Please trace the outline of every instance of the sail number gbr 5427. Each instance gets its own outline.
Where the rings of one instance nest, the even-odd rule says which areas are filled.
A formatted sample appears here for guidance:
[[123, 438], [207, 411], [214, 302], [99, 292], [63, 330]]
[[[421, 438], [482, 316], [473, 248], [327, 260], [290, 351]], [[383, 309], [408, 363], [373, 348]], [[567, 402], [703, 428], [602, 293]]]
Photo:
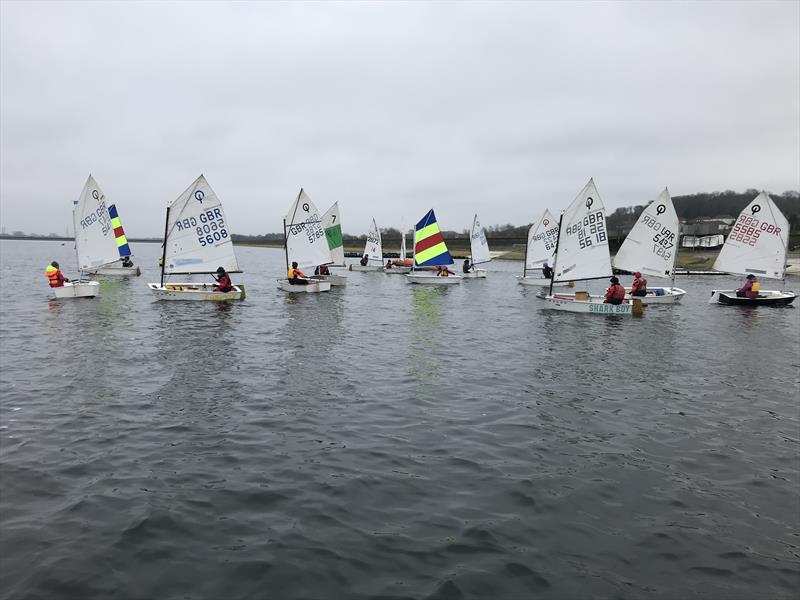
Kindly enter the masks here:
[[176, 221], [176, 227], [179, 231], [190, 230], [194, 227], [198, 242], [202, 246], [210, 245], [228, 238], [228, 233], [224, 218], [219, 207], [202, 212], [196, 217], [192, 216]]

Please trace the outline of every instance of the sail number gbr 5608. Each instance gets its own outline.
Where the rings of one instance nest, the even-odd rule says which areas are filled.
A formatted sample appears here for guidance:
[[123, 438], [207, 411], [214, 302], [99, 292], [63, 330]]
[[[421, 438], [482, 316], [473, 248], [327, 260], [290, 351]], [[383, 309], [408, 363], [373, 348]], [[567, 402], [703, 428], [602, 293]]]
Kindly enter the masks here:
[[228, 233], [224, 218], [219, 207], [202, 212], [196, 217], [192, 216], [176, 221], [176, 227], [179, 231], [190, 230], [194, 227], [198, 242], [202, 246], [210, 245], [228, 238]]

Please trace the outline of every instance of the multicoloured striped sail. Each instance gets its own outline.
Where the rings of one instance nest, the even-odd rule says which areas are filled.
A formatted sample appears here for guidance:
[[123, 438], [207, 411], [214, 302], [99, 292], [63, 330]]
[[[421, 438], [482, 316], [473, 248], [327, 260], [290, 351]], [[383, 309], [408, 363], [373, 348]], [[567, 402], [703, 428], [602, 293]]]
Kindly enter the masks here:
[[131, 255], [131, 251], [126, 238], [116, 207], [113, 204], [108, 207], [109, 215], [111, 219], [111, 224], [115, 236], [117, 248], [119, 252], [120, 257], [123, 258]]
[[433, 208], [415, 225], [415, 246], [414, 251], [415, 266], [419, 267], [428, 266], [448, 265], [453, 264], [453, 260], [447, 248], [442, 235]]

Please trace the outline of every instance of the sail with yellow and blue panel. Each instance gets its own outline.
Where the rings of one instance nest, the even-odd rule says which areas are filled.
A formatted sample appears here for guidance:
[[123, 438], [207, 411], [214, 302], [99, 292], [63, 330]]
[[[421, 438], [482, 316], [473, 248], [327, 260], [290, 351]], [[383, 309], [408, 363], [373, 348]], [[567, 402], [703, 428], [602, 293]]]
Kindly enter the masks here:
[[108, 207], [109, 215], [111, 219], [111, 224], [115, 238], [117, 249], [121, 259], [131, 255], [131, 251], [120, 220], [116, 206], [113, 204]]
[[414, 252], [415, 266], [417, 267], [447, 265], [453, 264], [453, 260], [444, 241], [433, 208], [415, 226]]

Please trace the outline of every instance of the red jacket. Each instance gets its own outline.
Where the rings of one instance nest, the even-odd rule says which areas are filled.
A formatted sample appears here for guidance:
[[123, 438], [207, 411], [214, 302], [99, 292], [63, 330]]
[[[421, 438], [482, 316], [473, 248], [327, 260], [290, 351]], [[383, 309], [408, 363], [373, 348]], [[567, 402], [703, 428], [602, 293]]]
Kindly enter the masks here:
[[226, 272], [225, 274], [221, 275], [217, 282], [218, 284], [214, 291], [221, 292], [229, 292], [232, 288], [232, 284], [230, 278]]
[[755, 291], [752, 290], [753, 284], [755, 280], [748, 279], [742, 288], [737, 291], [745, 294], [747, 298], [757, 298], [759, 294]]
[[641, 278], [635, 278], [632, 283], [631, 289], [631, 293], [635, 292], [641, 288], [646, 290], [647, 284], [647, 280], [643, 277]]
[[623, 286], [619, 283], [615, 283], [610, 286], [607, 290], [605, 300], [608, 301], [612, 299], [622, 300], [625, 296], [625, 290]]

